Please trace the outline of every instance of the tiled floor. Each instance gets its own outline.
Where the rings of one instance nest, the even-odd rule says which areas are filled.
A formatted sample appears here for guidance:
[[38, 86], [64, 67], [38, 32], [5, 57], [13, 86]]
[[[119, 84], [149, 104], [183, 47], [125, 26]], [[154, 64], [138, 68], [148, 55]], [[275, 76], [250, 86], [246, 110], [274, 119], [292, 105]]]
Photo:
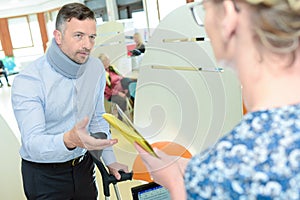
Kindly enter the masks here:
[[[2, 177], [0, 181], [0, 199], [14, 199], [25, 200], [25, 198], [22, 187], [22, 183], [20, 165], [21, 164], [20, 159], [19, 153], [18, 153], [20, 145], [20, 136], [15, 118], [13, 112], [11, 105], [10, 96], [11, 92], [11, 88], [7, 87], [5, 79], [1, 77], [1, 81], [5, 84], [0, 90], [0, 133], [1, 137], [0, 144], [1, 142], [0, 148], [3, 153], [1, 157], [2, 163], [0, 166], [0, 176]], [[13, 77], [9, 76], [10, 83], [12, 83]]]
[[[13, 131], [18, 140], [20, 141], [20, 133], [18, 129], [16, 120], [15, 119], [11, 103], [11, 87], [8, 87], [4, 78], [2, 77], [1, 76], [1, 80], [4, 85], [1, 89], [0, 87], [0, 113], [7, 122], [10, 127]], [[12, 84], [15, 76], [16, 75], [8, 76], [10, 84]]]

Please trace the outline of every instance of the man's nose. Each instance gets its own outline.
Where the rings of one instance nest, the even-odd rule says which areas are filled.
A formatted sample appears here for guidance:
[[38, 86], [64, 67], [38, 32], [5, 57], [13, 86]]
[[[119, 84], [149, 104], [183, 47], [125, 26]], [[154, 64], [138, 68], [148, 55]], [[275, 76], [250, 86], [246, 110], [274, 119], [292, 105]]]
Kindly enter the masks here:
[[94, 44], [94, 40], [92, 40], [89, 36], [85, 36], [82, 41], [82, 47], [85, 49], [91, 50], [93, 48]]

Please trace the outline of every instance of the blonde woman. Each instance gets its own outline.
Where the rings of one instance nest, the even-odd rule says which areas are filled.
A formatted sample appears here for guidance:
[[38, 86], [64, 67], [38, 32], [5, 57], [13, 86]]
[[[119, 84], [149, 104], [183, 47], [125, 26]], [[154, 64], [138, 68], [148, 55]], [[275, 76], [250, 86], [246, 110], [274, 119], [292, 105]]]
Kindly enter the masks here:
[[135, 50], [136, 49], [138, 50], [142, 53], [146, 52], [145, 51], [145, 46], [142, 38], [140, 34], [141, 33], [136, 32], [135, 34], [134, 32], [133, 39], [136, 44]]
[[205, 25], [206, 31], [211, 41], [216, 58], [223, 66], [232, 67], [236, 72], [243, 87], [243, 96], [248, 112], [236, 127], [206, 151], [196, 155], [190, 160], [170, 156], [156, 149], [159, 158], [155, 158], [145, 152], [140, 146], [135, 145], [155, 181], [168, 189], [173, 199], [300, 199], [300, 92], [299, 88], [300, 82], [300, 48], [299, 44], [300, 30], [300, 1], [287, 0], [206, 0], [195, 6], [204, 6], [205, 12]]

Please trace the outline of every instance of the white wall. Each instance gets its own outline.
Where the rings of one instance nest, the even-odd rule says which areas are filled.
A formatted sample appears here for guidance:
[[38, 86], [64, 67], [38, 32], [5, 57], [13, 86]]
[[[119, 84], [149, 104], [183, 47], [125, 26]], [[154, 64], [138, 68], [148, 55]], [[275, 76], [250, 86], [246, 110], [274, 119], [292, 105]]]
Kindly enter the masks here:
[[25, 15], [42, 12], [58, 8], [67, 3], [76, 2], [82, 2], [83, 4], [83, 0], [40, 0], [36, 1], [32, 0], [24, 0], [20, 1], [12, 0], [0, 0], [1, 7], [0, 8], [0, 18], [6, 18], [16, 16]]
[[186, 4], [186, 0], [157, 0], [159, 1], [151, 0], [144, 0], [143, 2], [144, 10], [146, 11], [148, 22], [148, 27], [151, 29], [156, 28], [160, 21], [161, 20], [171, 12], [175, 9], [181, 6]]

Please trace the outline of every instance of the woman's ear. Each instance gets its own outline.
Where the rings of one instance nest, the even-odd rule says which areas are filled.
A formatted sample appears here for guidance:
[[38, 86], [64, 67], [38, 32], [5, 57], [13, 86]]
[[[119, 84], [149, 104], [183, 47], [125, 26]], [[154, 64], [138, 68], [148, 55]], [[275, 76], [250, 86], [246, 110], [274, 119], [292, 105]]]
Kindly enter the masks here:
[[58, 30], [54, 30], [53, 34], [57, 44], [59, 44], [57, 45], [61, 44], [62, 36], [61, 32]]
[[221, 36], [222, 34], [222, 39], [227, 43], [228, 40], [235, 34], [238, 23], [238, 21], [239, 13], [236, 11], [234, 3], [232, 0], [228, 1], [223, 1], [224, 15], [221, 25], [222, 26], [221, 31], [222, 31]]

